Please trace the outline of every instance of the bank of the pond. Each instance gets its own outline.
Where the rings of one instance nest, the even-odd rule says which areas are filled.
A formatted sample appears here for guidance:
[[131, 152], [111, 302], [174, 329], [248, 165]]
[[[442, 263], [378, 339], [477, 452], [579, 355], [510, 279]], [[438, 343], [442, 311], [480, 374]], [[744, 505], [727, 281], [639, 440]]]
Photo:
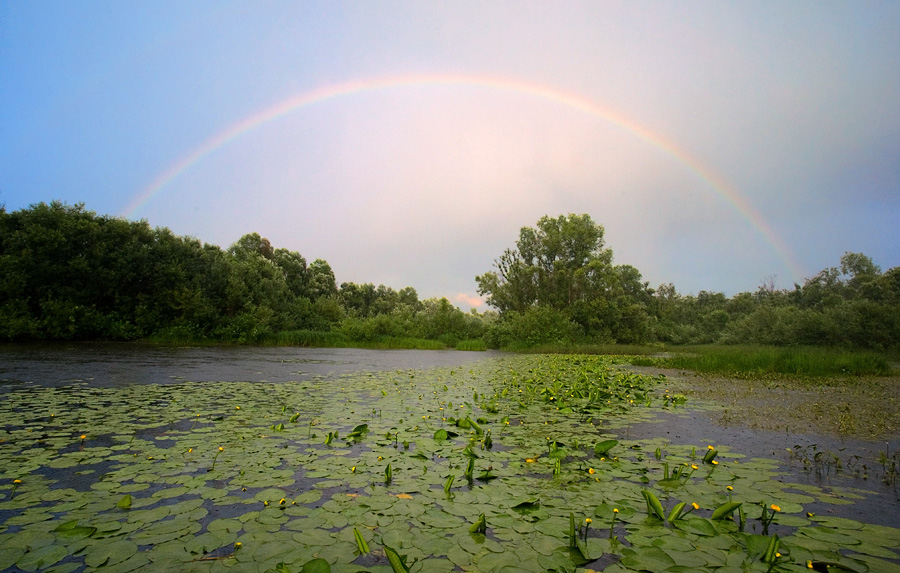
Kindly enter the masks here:
[[694, 373], [690, 371], [656, 367], [628, 366], [636, 372], [667, 377], [669, 387], [674, 392], [682, 393], [695, 401], [705, 402], [710, 405], [709, 413], [720, 426], [741, 427], [793, 434], [813, 435], [887, 444], [890, 455], [900, 449], [900, 376], [882, 377], [868, 376], [818, 377], [754, 377], [749, 375], [738, 378]]

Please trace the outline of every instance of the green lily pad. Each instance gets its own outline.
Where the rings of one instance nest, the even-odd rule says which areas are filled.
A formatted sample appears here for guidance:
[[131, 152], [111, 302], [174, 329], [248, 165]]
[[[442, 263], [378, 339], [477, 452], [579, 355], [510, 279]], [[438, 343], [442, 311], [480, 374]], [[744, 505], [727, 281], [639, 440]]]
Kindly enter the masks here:
[[107, 542], [99, 542], [87, 548], [84, 557], [85, 564], [92, 567], [99, 567], [103, 565], [114, 565], [126, 560], [135, 554], [139, 548], [134, 542], [127, 540], [112, 540]]
[[35, 571], [39, 569], [45, 569], [65, 558], [68, 554], [68, 550], [64, 547], [60, 545], [48, 545], [36, 548], [25, 553], [16, 561], [16, 566], [25, 571]]
[[637, 570], [656, 571], [663, 571], [673, 566], [677, 565], [676, 561], [665, 551], [656, 547], [650, 546], [649, 547], [633, 548], [626, 548], [622, 550], [623, 557], [621, 563], [629, 568]]

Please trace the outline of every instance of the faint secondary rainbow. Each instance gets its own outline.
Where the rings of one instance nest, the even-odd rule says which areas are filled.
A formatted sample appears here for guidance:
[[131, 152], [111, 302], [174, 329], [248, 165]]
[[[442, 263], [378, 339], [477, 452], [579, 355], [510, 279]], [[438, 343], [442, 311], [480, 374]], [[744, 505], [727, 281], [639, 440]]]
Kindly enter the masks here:
[[461, 75], [410, 75], [347, 81], [303, 92], [247, 117], [213, 135], [157, 176], [149, 185], [139, 192], [121, 214], [125, 217], [132, 217], [157, 194], [174, 180], [204, 158], [243, 134], [301, 108], [338, 98], [385, 89], [430, 86], [463, 86], [488, 88], [525, 94], [585, 113], [620, 127], [624, 129], [676, 159], [702, 179], [718, 194], [735, 208], [762, 236], [786, 265], [796, 278], [802, 278], [804, 273], [790, 251], [761, 215], [730, 182], [671, 141], [609, 108], [599, 105], [580, 95], [569, 93], [543, 85], [510, 79], [483, 76]]

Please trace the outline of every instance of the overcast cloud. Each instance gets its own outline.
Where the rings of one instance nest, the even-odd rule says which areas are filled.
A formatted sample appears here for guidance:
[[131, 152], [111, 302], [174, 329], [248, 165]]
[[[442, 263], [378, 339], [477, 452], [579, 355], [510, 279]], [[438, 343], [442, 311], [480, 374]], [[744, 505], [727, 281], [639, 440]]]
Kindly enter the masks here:
[[[139, 218], [225, 248], [245, 233], [258, 232], [276, 245], [329, 261], [339, 280], [415, 287], [421, 297], [445, 296], [465, 309], [477, 303], [474, 277], [492, 268], [493, 260], [544, 214], [587, 213], [604, 226], [617, 263], [636, 266], [653, 286], [671, 281], [680, 292], [754, 290], [769, 276], [783, 289], [837, 263], [845, 251], [864, 252], [885, 270], [900, 262], [900, 2], [321, 2], [99, 2], [0, 2], [0, 201], [11, 211], [42, 201], [84, 202], [93, 212]], [[241, 133], [203, 155], [135, 206], [156, 180], [220, 133], [294, 96], [356, 80], [373, 87], [303, 105]], [[607, 117], [565, 102], [564, 96], [608, 112]], [[456, 82], [433, 81], [436, 75], [457, 78]], [[402, 85], [385, 83], [389, 78], [408, 78]]]

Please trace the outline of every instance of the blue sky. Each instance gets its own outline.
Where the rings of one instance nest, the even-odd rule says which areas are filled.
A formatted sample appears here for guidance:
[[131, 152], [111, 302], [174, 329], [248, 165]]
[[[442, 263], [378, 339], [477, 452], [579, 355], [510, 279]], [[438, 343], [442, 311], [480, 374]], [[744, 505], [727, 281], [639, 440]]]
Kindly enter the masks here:
[[[770, 276], [783, 289], [837, 263], [844, 251], [864, 252], [885, 270], [900, 265], [900, 17], [898, 2], [215, 2], [0, 2], [0, 202], [13, 211], [41, 201], [83, 202], [96, 213], [126, 216], [226, 247], [247, 232], [259, 232], [275, 245], [330, 262], [339, 280], [416, 287], [421, 297], [445, 296], [465, 309], [476, 300], [474, 276], [491, 269], [494, 260], [544, 214], [587, 213], [604, 226], [617, 263], [635, 265], [652, 285], [671, 281], [680, 292], [754, 290]], [[304, 94], [336, 92], [355, 81], [366, 87], [292, 108], [224, 138], [228, 130]]]

